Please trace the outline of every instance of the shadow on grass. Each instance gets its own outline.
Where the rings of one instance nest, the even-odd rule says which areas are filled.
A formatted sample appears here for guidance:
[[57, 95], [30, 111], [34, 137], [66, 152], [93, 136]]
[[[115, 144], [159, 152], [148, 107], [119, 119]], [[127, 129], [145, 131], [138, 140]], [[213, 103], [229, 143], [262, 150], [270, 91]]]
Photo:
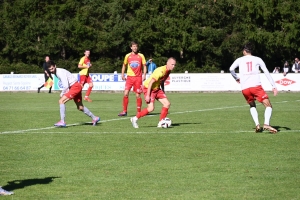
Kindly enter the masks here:
[[280, 131], [280, 129], [289, 130], [291, 130], [291, 128], [282, 126], [273, 126], [273, 128], [278, 129], [276, 130]]
[[41, 184], [50, 184], [53, 180], [57, 178], [62, 178], [60, 177], [47, 177], [45, 178], [37, 178], [31, 179], [17, 180], [9, 181], [7, 185], [3, 186], [2, 188], [9, 191], [12, 191], [17, 189], [21, 189], [29, 186]]
[[[177, 126], [177, 127], [180, 126], [184, 125], [197, 124], [202, 124], [200, 123], [172, 123], [171, 127], [168, 128], [173, 128]], [[146, 126], [149, 127], [156, 127], [158, 126], [148, 125], [150, 126]]]
[[[67, 126], [63, 127], [54, 127], [57, 128], [65, 128], [79, 126], [85, 126], [86, 125], [93, 126], [92, 123], [93, 122], [82, 122], [84, 123], [72, 124], [67, 124]], [[99, 126], [100, 124], [100, 122], [98, 122], [96, 126]]]
[[177, 126], [187, 125], [194, 124], [202, 124], [200, 123], [172, 123], [171, 127], [174, 126], [174, 127]]

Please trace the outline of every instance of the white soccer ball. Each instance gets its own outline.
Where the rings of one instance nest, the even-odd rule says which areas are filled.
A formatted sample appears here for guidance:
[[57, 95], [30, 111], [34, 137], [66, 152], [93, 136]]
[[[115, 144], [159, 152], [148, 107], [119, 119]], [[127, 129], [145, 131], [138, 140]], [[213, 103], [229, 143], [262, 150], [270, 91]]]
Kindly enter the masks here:
[[171, 126], [172, 122], [169, 118], [166, 118], [162, 119], [161, 127], [165, 128], [169, 128]]

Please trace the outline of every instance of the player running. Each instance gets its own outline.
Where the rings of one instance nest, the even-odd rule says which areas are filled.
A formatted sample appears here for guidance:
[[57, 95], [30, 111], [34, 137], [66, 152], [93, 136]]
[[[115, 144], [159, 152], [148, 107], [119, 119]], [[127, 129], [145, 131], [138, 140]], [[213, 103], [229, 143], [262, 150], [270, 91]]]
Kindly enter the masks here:
[[166, 80], [173, 69], [175, 68], [176, 64], [176, 59], [172, 57], [167, 60], [167, 64], [156, 69], [155, 70], [151, 75], [143, 84], [143, 89], [145, 100], [147, 104], [147, 108], [144, 109], [135, 116], [130, 119], [134, 128], [138, 128], [137, 120], [142, 117], [146, 116], [146, 115], [154, 110], [154, 104], [155, 100], [158, 100], [163, 105], [160, 116], [160, 119], [157, 127], [161, 127], [161, 120], [165, 118], [166, 118], [169, 109], [171, 104], [170, 103], [165, 94], [161, 89], [160, 86], [161, 82]]
[[[243, 49], [243, 57], [236, 59], [229, 69], [233, 77], [237, 82], [241, 84], [242, 93], [244, 96], [247, 102], [250, 106], [250, 113], [255, 123], [256, 127], [255, 132], [261, 132], [261, 129], [258, 118], [258, 113], [256, 108], [255, 99], [261, 103], [265, 106], [264, 121], [263, 129], [267, 130], [271, 133], [277, 133], [276, 129], [270, 126], [270, 121], [272, 113], [272, 106], [268, 96], [262, 87], [259, 74], [260, 72], [259, 67], [261, 68], [272, 86], [273, 92], [275, 97], [278, 91], [274, 81], [271, 76], [263, 60], [260, 58], [252, 55], [252, 48], [251, 44], [246, 44]], [[239, 66], [239, 73], [240, 77], [238, 77], [234, 70]]]
[[79, 73], [80, 75], [80, 79], [79, 81], [83, 88], [86, 83], [90, 84], [86, 92], [84, 99], [85, 100], [89, 102], [93, 102], [92, 101], [89, 97], [89, 96], [91, 92], [93, 87], [93, 83], [91, 78], [89, 75], [89, 69], [92, 65], [89, 58], [90, 54], [90, 50], [85, 50], [84, 55], [80, 60], [78, 66], [81, 70]]

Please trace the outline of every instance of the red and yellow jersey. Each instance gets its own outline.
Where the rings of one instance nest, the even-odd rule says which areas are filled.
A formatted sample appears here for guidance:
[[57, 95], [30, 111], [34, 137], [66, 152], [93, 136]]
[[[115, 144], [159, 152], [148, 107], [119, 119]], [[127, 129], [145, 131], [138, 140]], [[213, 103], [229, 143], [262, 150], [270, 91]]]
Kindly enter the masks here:
[[154, 90], [159, 89], [160, 87], [161, 82], [166, 80], [171, 72], [170, 70], [167, 70], [166, 65], [164, 66], [158, 67], [158, 68], [154, 70], [154, 71], [147, 80], [145, 80], [143, 84], [145, 88], [148, 88], [149, 82], [153, 79], [156, 81], [153, 83], [151, 88]]
[[[89, 57], [84, 56], [80, 59], [79, 64], [85, 66], [86, 66], [90, 65], [90, 61]], [[87, 68], [83, 68], [85, 69], [80, 69], [82, 70], [78, 73], [81, 75], [88, 75], [89, 74], [88, 71], [90, 69]]]
[[142, 71], [143, 67], [146, 63], [146, 61], [144, 55], [140, 53], [137, 54], [133, 53], [129, 53], [125, 56], [124, 61], [124, 65], [127, 65], [127, 76], [134, 76], [141, 77], [143, 73]]

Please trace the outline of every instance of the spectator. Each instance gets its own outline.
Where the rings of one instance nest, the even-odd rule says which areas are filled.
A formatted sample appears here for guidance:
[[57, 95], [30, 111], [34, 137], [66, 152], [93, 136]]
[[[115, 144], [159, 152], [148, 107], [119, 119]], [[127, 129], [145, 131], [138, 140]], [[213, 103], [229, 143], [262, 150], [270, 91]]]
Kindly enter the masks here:
[[153, 61], [151, 57], [146, 63], [146, 65], [148, 70], [148, 74], [152, 74], [157, 67], [157, 66]]
[[295, 58], [295, 62], [292, 67], [292, 71], [295, 73], [298, 73], [300, 69], [300, 63], [298, 58]]
[[285, 77], [289, 72], [289, 68], [290, 68], [288, 61], [285, 61], [283, 68], [283, 73]]
[[273, 71], [273, 73], [280, 73], [280, 67], [275, 67]]

